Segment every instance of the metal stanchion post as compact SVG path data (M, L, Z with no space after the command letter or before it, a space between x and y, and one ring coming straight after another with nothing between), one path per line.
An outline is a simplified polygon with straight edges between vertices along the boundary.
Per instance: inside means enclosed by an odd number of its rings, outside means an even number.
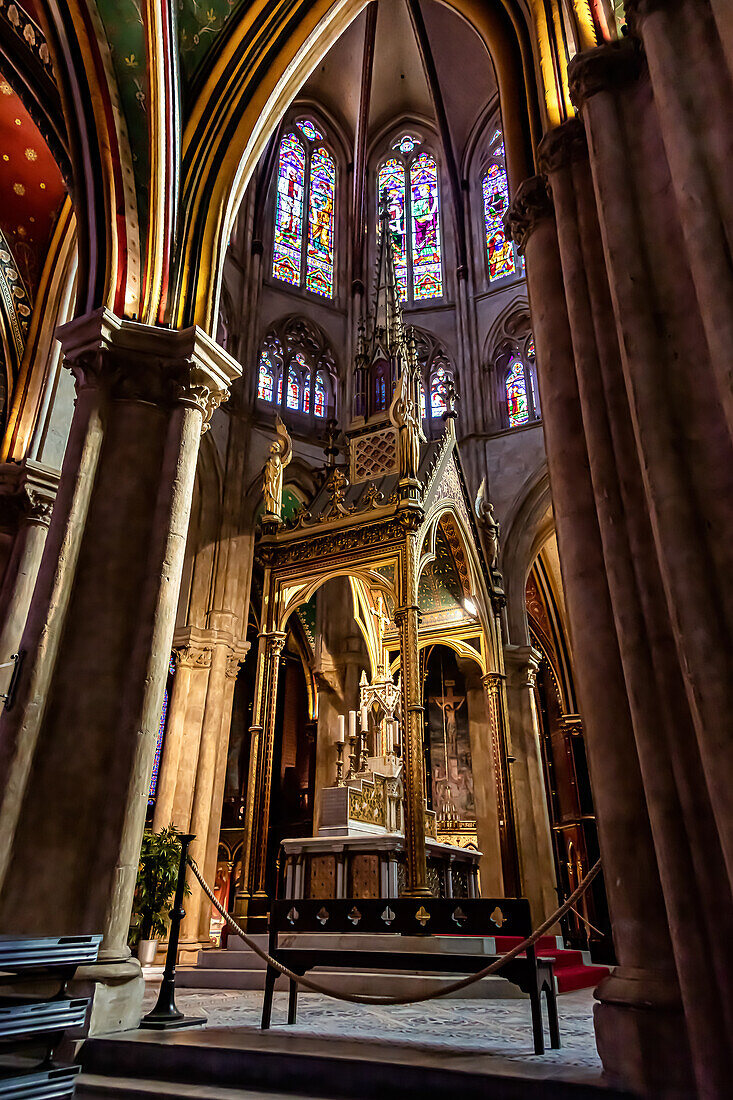
M186 914L182 906L186 877L186 869L188 848L195 835L181 834L179 838L181 850L173 907L170 911L171 921L169 939L163 976L157 1002L153 1010L140 1021L140 1028L163 1030L200 1025L206 1023L207 1017L187 1017L175 1007L175 972L181 921Z

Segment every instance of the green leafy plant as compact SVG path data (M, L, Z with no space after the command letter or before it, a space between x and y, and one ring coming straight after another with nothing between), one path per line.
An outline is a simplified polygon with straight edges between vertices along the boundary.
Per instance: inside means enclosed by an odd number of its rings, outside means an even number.
M143 837L133 905L132 938L134 942L165 936L169 921L169 911L175 891L180 855L180 844L176 828L172 825L158 832L146 831ZM190 887L186 884L184 894L190 895Z

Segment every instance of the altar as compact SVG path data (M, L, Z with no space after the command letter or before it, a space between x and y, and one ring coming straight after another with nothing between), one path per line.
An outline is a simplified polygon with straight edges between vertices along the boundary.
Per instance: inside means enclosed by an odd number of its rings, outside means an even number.
M251 931L261 927L274 891L292 898L424 897L473 898L480 893L479 862L485 857L494 882L502 875L507 894L515 893L512 788L508 768L506 707L501 637L502 588L491 540L490 509L482 494L472 503L461 469L454 427L454 392L450 378L431 399L443 409L443 434L426 439L421 426L421 380L414 332L405 330L396 288L391 236L384 220L372 333L361 330L354 364L354 413L341 438L330 423L323 477L311 500L286 517L282 513L283 474L293 450L282 421L265 470L265 508L255 554L262 594L241 861L234 913ZM286 641L294 633L306 639L294 648L304 654L313 745L313 835L292 836L274 829L270 814L278 773L301 767L295 745L294 718L278 686ZM340 584L338 601L326 610L323 593ZM334 623L348 620L349 629L338 634ZM336 461L344 448L347 462Z

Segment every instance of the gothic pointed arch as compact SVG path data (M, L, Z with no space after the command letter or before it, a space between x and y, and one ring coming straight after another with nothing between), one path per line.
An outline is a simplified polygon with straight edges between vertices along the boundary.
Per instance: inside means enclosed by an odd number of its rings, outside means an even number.
M265 18L266 30L281 43L276 65L257 66L258 47L249 37L243 19L232 23L193 105L184 139L180 238L187 243L179 262L172 312L177 324L201 323L209 330L215 313L223 254L235 216L247 184L282 111L282 104L297 93L294 59L307 53L313 65L325 53L365 5L360 0L343 6L338 18L325 17L314 26L301 11L272 10ZM516 183L531 173L533 141L539 137L540 106L528 25L521 16L514 20L502 5L464 8L462 0L449 5L466 18L484 42L495 66L505 112L504 125L510 178ZM211 118L223 119L219 126L211 126ZM218 166L215 175L210 172L210 165Z
M254 382L255 388L254 399L261 410L277 409L282 416L294 418L294 422L316 429L336 413L337 384L338 378L335 355L326 336L316 324L303 316L293 315L275 324L267 331L260 344Z

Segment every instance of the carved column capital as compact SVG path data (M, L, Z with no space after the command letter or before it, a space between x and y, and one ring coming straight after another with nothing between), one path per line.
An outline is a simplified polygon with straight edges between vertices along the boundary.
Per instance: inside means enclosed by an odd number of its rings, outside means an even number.
M588 157L588 146L584 127L579 118L575 117L550 131L544 136L538 147L538 164L541 171L546 174L550 174L568 164Z
M178 403L198 409L202 415L204 431L217 406L229 397L229 386L242 374L239 364L198 326L181 330L145 325L119 317L104 308L60 326L57 333L63 348L66 367L74 374L77 390L88 387L106 387L112 399L140 401L168 408Z
M58 471L27 458L21 463L11 462L0 464L0 522L16 525L19 521L40 526L48 526L56 496L59 478Z
M515 686L533 688L536 681L536 677L542 658L542 653L532 645L526 646L504 646L504 657L507 676L507 681Z
M538 223L544 219L554 219L554 207L544 177L538 175L525 180L518 189L505 220L506 227L516 243L520 254L524 253L527 242Z
M211 665L213 646L206 646L202 647L194 644L190 644L178 647L173 650L177 666L193 668L207 668Z
M584 52L575 56L568 67L568 77L570 97L574 106L580 111L588 99L599 92L612 90L621 86L638 77L643 65L643 55L638 40L628 37Z
M641 23L645 17L661 10L669 10L681 8L687 0L625 0L624 6L625 10L627 27L630 35L638 34ZM699 4L699 0L693 1Z

